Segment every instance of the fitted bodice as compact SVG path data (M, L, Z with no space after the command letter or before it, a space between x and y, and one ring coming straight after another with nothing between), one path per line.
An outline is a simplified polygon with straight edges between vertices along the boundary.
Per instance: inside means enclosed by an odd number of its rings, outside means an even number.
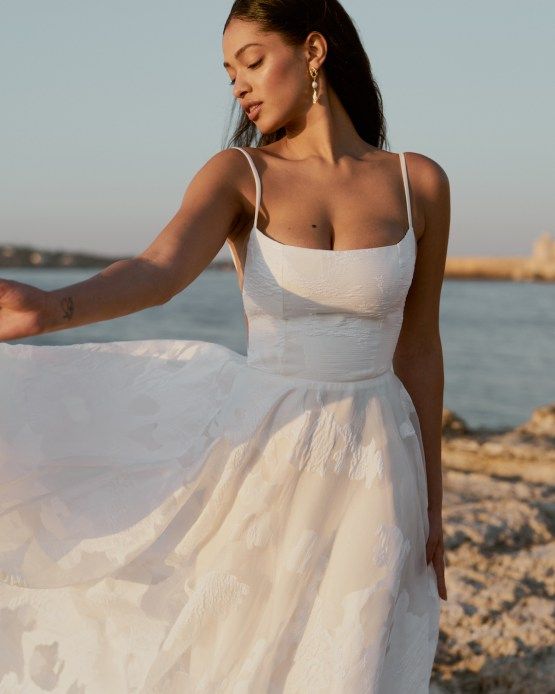
M251 366L282 375L325 381L353 381L375 377L392 368L392 360L402 324L405 300L412 281L416 256L416 240L413 229L405 159L400 155L409 222L409 227L401 240L393 245L350 250L331 250L308 248L283 244L265 235L257 226L261 186L259 176L251 156L243 148L237 148L247 156L255 177L256 189L255 221L249 236L243 278L242 298L248 325L247 363Z

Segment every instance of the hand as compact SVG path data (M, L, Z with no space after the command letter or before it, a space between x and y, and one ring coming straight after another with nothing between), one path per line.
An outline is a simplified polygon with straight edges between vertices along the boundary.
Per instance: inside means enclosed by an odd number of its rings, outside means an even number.
M447 592L444 571L444 550L442 520L441 512L428 510L429 526L429 533L426 548L426 560L427 564L432 562L436 575L439 595L443 600L447 600Z
M47 307L47 292L36 287L15 281L0 279L0 342L39 334L45 330Z

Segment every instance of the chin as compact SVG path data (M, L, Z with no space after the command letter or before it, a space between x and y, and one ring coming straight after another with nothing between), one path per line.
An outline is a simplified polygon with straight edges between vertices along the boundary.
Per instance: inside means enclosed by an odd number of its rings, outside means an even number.
M262 134L267 135L274 133L282 127L285 121L276 120L269 122L267 118L267 114L265 114L266 118L263 116L257 120L254 124L257 128Z
M255 122L254 123L255 126L261 134L265 135L270 133L274 131L273 130L267 126L261 123L259 118L259 120Z

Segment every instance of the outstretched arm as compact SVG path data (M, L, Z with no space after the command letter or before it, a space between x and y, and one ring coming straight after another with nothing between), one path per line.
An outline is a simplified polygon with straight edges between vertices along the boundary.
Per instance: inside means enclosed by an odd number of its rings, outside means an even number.
M87 280L47 292L23 283L0 279L0 340L8 340L60 330L115 318L165 303L191 283L210 263L224 244L226 239L241 222L244 212L242 199L235 184L240 164L236 150L228 149L217 153L197 172L187 189L177 212L149 246L137 256L115 262Z

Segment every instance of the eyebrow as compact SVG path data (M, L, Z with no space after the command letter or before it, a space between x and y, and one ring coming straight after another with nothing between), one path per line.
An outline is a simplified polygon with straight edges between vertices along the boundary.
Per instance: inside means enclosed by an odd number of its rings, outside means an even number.
M234 53L234 58L236 58L249 47L252 46L260 46L263 44L257 43L252 43L252 42L244 45L244 46L237 50L235 54ZM225 68L230 67L229 63L225 62L223 64L224 69Z

